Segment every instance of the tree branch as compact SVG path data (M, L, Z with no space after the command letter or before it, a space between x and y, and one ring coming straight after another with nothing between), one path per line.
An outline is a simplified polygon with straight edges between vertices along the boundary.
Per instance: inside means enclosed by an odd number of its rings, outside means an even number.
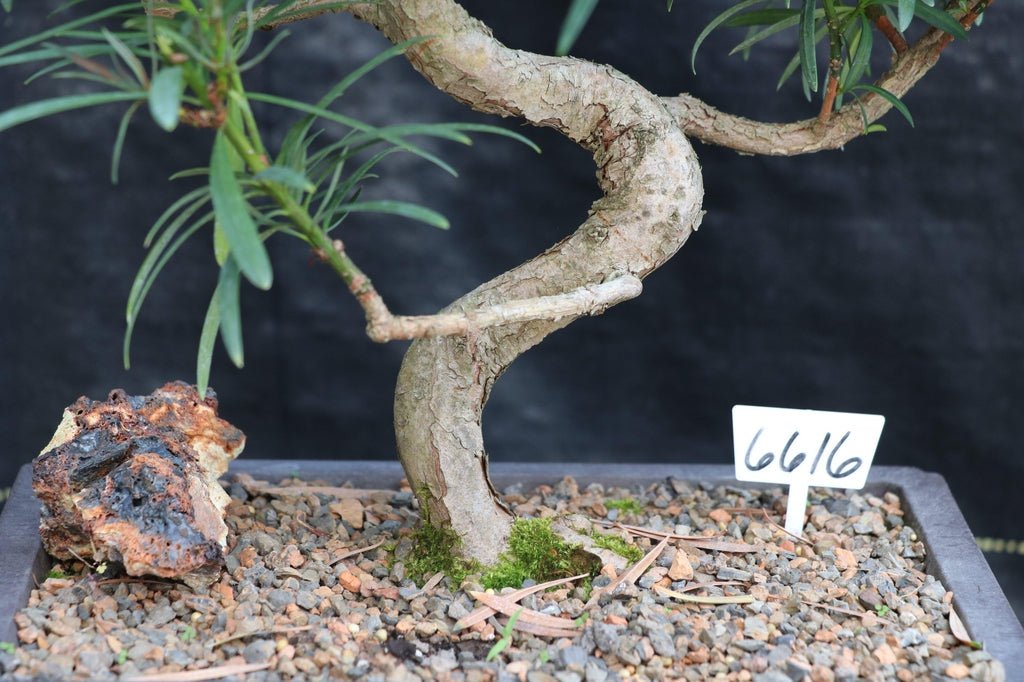
M876 5L872 5L866 8L866 15L874 24L879 31L888 41L897 54L901 54L909 49L909 45L903 36L887 17L881 6Z
M709 144L724 146L745 154L788 156L839 148L865 132L865 117L869 125L893 108L890 103L872 92L860 98L860 106L851 102L823 122L816 118L789 123L767 123L725 113L686 93L662 99L687 135ZM952 36L936 29L929 29L913 46L897 56L891 68L875 84L901 98L936 64L943 49L952 40ZM988 4L990 0L972 0L961 22L968 30L979 12Z
M582 286L560 294L508 301L461 312L448 312L422 316L396 316L390 313L383 300L372 286L359 292L353 291L366 312L368 337L378 342L470 334L492 327L541 320L557 321L566 318L598 315L610 307L639 296L642 291L642 283L637 277L627 274L602 283Z

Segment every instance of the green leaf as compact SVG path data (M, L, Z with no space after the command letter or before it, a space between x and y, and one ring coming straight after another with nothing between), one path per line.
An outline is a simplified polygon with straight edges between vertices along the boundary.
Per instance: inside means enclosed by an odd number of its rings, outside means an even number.
M141 106L141 102L135 102L127 109L120 122L113 149L111 168L111 181L115 186L118 182L118 176L121 157L124 142L129 124L137 109Z
M729 27L738 27L764 25L772 25L784 20L793 18L798 15L797 11L792 9L778 8L767 8L743 13L728 20L725 25Z
M34 34L20 40L0 46L0 56L15 53L28 46L40 43L54 37L58 37L80 26L123 13L133 15L139 11L139 4L135 2L118 5L101 10L94 13Z
M861 24L857 42L843 88L846 92L854 85L858 83L870 64L870 58L873 46L873 33L871 23L865 16L861 15L859 19Z
M211 211L191 225L180 235L174 238L179 227L206 201L205 197L181 213L153 246L141 265L131 288L126 309L126 328L123 344L123 360L125 368L130 368L130 348L134 327L143 303L157 277L165 265L183 244L203 226L214 217Z
M745 39L730 50L729 54L731 55L749 50L752 46L782 31L800 24L801 20L801 14L794 14L789 17L758 31L749 34ZM822 19L825 15L824 10L815 10L814 17L815 21ZM823 31L820 35L824 35ZM820 38L816 39L820 42Z
M232 254L221 268L216 292L220 316L220 335L226 350L233 363L239 368L244 367L244 358L240 312L240 276L239 265Z
M515 625L519 618L522 612L522 609L517 609L509 619L509 620L503 628L502 631L503 638L511 638Z
M510 639L501 638L490 649L486 655L485 662L491 662L501 654L511 643Z
M448 164L430 152L401 138L347 116L342 115L321 107L290 99L263 93L248 93L248 99L288 108L328 120L362 132L373 132L383 141L387 141L436 165L452 175L457 176L456 171Z
M294 17L298 17L309 10L307 7L302 6L287 12L287 8L295 4L295 0L288 1L279 3L269 12L255 22L255 28L263 28L276 22L280 22ZM362 2L364 0L346 0L335 2L321 2L317 4L317 11L329 11L342 9L356 3Z
M272 270L269 257L255 225L249 215L246 201L234 172L228 152L228 142L222 132L218 132L213 147L210 164L210 187L216 219L221 226L231 247L232 255L239 269L255 287L265 290L272 286ZM226 311L222 306L222 314L226 315Z
M387 61L405 53L410 46L426 41L431 36L421 36L397 44L375 56L348 74L334 86L318 101L317 106L324 110L328 107L359 79ZM290 127L281 146L278 163L296 168L302 167L302 159L299 154L305 150L303 146L316 115L311 114L301 119Z
M372 212L392 214L417 220L441 229L448 229L450 225L448 220L444 216L437 212L419 205L401 201L389 200L354 202L339 205L337 210L349 212Z
M0 0L0 5L6 12L11 13L12 9L13 0Z
M145 69L139 60L132 52L130 48L115 35L105 28L101 28L101 32L104 38L111 46L116 53L125 63L134 74L140 86L145 87L147 80Z
M806 88L813 92L817 92L818 86L817 60L815 34L815 18L816 0L804 0L800 16L800 45L801 71Z
M316 186L302 173L292 168L281 166L272 166L254 175L256 179L279 183L287 187L301 190L305 192L312 192L316 190Z
M144 247L149 248L156 236L164 225L180 210L189 203L194 202L198 202L201 198L203 202L209 200L209 187L203 186L189 192L175 201L172 205L168 207L154 223L144 238L143 243Z
M896 110L900 112L913 128L914 122L909 110L906 106L896 95L889 91L877 86L868 84L860 84L851 89L855 91L862 90L866 90L875 94L887 100Z
M898 24L898 29L901 33L908 28L914 17L916 0L898 0L897 10Z
M213 247L215 259L219 267L223 266L227 259L231 249L223 230L220 226L219 222L215 221L213 233Z
M559 32L556 49L556 55L561 56L567 55L585 26L597 5L598 0L572 0Z
M916 16L932 26L948 33L958 39L965 40L968 38L968 34L961 24L956 20L947 12L940 8L931 7L925 4L920 4L916 6Z
M150 112L155 122L163 129L169 132L174 130L178 126L181 101L185 86L184 76L182 68L177 66L161 69L154 77L149 92L148 100Z
M743 0L743 1L719 14L704 28L698 36L691 51L691 70L696 75L695 61L698 50L707 37L717 28L739 13L748 8L764 2L766 0Z
M119 102L145 99L146 93L141 91L132 92L107 92L65 96L29 103L0 113L0 132L4 130L51 115L68 111Z
M238 69L241 74L265 60L281 42L286 38L292 34L287 30L280 30L271 40L257 55L243 63L239 64Z
M204 399L208 385L214 347L220 325L220 312L219 303L220 289L218 285L211 298L204 321L200 337L197 354L197 387L200 399Z

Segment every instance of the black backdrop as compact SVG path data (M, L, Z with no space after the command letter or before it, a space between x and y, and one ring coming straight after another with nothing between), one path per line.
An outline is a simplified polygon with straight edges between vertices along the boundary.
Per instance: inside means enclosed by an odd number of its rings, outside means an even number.
M1024 20L1024 7L999 2L970 41L951 45L935 70L906 98L918 124L913 129L893 112L884 121L891 131L855 141L844 151L787 159L752 158L698 144L705 175L707 217L678 257L647 280L643 297L570 326L518 361L498 385L486 415L485 434L495 460L725 462L731 459L730 407L739 403L881 413L888 419L875 462L937 470L947 477L977 535L1014 537L1019 534L1014 502L1024 465L1018 444L1024 432L1024 233L1020 229L1024 63L1012 30ZM179 191L165 180L174 170L205 164L210 135L187 130L167 136L141 115L129 132L119 188L110 188L107 171L119 110L106 108L31 124L0 135L0 288L4 300L0 344L0 482L6 481L45 444L65 405L82 393L99 398L115 385L143 393L171 378L191 378L200 324L215 277L207 234L195 239L166 269L147 302L136 334L133 370L119 366L124 304L147 227ZM597 192L588 155L548 130L524 130L544 148L541 156L502 138L480 138L472 149L446 144L438 149L462 174L457 180L410 158L395 158L366 196L412 199L440 210L452 219L450 233L399 220L352 216L343 231L347 244L397 313L427 313L550 245L578 225ZM295 243L274 243L275 288L266 294L247 287L243 295L247 367L237 372L219 350L212 373L224 416L248 432L250 457L392 458L391 390L405 344L376 345L363 336L361 312L336 279ZM749 64L725 54L740 35L722 32L702 47L698 78L689 73L689 46L722 3L692 0L666 13L663 1L604 0L574 52L581 57L612 64L658 93L692 92L729 111L778 122L814 115L795 79L777 95L774 81L795 48L792 35L755 50ZM370 28L338 15L298 26L275 55L251 75L250 88L310 99L387 44ZM482 119L432 89L404 62L394 61L365 79L340 105L347 112L374 123ZM465 3L510 46L550 52L566 2L476 2ZM0 108L78 88L65 80L22 84L30 69L0 71ZM0 21L3 42L39 29L55 2L15 1L15 14ZM292 117L260 110L269 137L278 141ZM995 556L1004 581L1019 571L1020 560Z

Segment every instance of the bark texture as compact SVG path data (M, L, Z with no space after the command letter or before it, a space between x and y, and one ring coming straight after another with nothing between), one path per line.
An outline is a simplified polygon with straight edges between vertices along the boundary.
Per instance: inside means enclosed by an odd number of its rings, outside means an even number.
M703 191L700 169L694 151L662 100L613 68L571 58L558 58L509 49L493 38L489 29L450 0L382 0L374 4L351 7L348 11L378 27L393 43L426 34L437 38L412 48L407 55L414 66L436 87L478 111L522 118L533 124L555 128L593 154L603 197L594 203L585 222L570 236L533 259L489 281L450 305L444 312L464 314L508 302L554 296L628 276L642 279L673 256L699 224ZM399 374L395 403L396 434L402 463L431 523L450 526L463 539L465 554L485 563L493 562L505 544L512 518L490 486L481 427L482 412L495 381L520 354L589 310L579 310L556 319L534 320L483 329L466 335L420 339L411 345Z

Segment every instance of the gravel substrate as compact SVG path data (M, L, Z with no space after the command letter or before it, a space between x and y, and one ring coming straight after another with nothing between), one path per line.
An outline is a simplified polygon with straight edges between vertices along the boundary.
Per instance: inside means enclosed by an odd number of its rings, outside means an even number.
M575 637L547 637L515 630L508 645L490 662L486 660L507 619L501 615L455 632L455 623L482 605L469 594L483 589L474 575L458 586L445 579L425 588L409 579L405 565L418 515L410 490L339 492L292 479L272 485L241 477L229 486L230 555L219 583L197 592L176 583L113 577L80 564L59 567L68 575L46 579L17 618L20 644L0 650L2 677L108 679L234 666L249 680L293 679L578 681L683 679L770 682L856 680L1006 679L1002 666L984 651L960 643L950 630L951 593L924 571L925 547L904 520L899 498L813 489L802 543L775 526L785 508L783 491L702 486L674 480L631 491L594 485L580 490L571 478L533 491L506 488L505 497L521 516L544 517L577 513L595 522L615 522L659 532L712 536L755 545L749 554L701 550L683 541L671 542L634 584L627 583L583 608L591 593L584 587L567 585L523 598L518 605L583 625ZM686 604L666 595L661 587L703 597L752 596L745 604ZM592 581L597 594L613 580L608 567ZM646 554L658 539L631 538Z

